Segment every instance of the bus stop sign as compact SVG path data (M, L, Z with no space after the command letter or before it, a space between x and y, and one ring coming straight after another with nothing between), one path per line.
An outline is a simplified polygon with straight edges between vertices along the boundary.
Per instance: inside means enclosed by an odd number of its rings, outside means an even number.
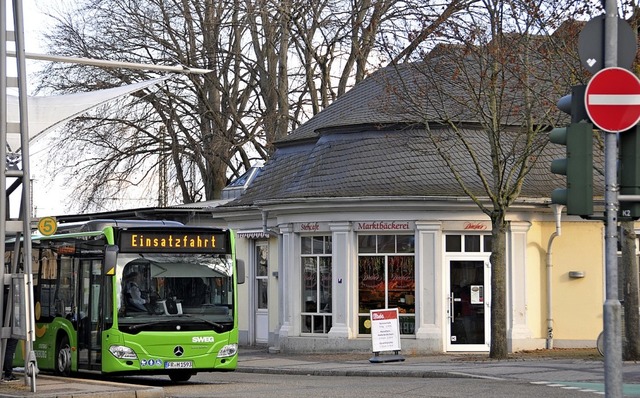
M615 133L627 130L637 124L640 120L640 80L631 72L622 68L613 67L603 69L594 75L587 85L584 97L587 114L592 122L603 131Z

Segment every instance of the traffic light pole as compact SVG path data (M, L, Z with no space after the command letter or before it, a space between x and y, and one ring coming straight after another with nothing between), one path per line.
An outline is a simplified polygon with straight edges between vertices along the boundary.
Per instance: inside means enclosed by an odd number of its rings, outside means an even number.
M618 222L617 217L618 213L617 156L618 151L617 134L605 133L604 141L605 147L605 261L606 297L603 310L604 314L603 322L605 342L605 396L612 398L621 398L623 394L622 365L621 306L618 296L618 273L617 264ZM618 21L617 0L605 0L604 45L605 67L617 67L618 41Z

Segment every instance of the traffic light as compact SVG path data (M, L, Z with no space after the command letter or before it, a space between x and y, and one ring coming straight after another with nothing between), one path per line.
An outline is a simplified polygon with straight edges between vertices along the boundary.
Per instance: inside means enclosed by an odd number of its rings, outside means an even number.
M553 129L550 133L550 142L566 146L566 158L553 160L551 166L551 173L566 175L566 188L559 188L554 190L551 195L552 203L566 205L568 215L588 216L593 214L593 126L588 121L587 113L584 107L584 94L585 86L573 86L571 95L563 97L558 103L558 108L571 115L571 124L566 127Z
M620 188L620 195L640 195L640 134L638 125L619 134L619 161L618 180ZM635 219L640 218L640 202L632 201L620 201L620 216L626 217L630 217Z

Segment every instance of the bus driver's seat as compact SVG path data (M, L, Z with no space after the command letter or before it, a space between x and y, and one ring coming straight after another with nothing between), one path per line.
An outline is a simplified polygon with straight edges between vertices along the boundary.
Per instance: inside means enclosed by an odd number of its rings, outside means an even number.
M161 304L165 315L182 315L182 304L170 298L166 298L168 299L158 301L159 304Z

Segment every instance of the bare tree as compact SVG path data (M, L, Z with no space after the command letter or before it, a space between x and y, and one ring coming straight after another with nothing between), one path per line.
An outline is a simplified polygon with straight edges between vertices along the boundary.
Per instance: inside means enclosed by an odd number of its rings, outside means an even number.
M386 104L388 112L402 112L416 120L422 120L435 150L446 163L462 189L490 219L492 224L491 267L491 336L490 357L503 359L508 355L506 302L507 288L506 234L509 228L507 214L511 205L518 200L526 179L535 168L540 154L548 143L547 130L559 122L561 117L555 106L557 99L568 92L570 85L586 82L577 55L577 36L580 26L565 20L565 14L555 2L545 2L484 0L467 4L465 17L448 19L428 41L441 42L414 65L413 72L403 76L403 87L390 88L398 94L396 105ZM557 28L565 22L552 36L546 30ZM424 54L416 44L415 54Z
M117 109L103 108L76 119L68 125L52 153L56 154L57 173L70 174L90 183L78 184L73 196L80 210L96 210L130 186L137 186L145 197L185 203L218 198L228 180L240 175L257 160L267 159L271 151L271 144L324 108L387 58L381 50L391 36L398 47L412 39L398 35L398 25L412 23L423 24L438 16L439 4L421 1L373 0L357 1L335 0L221 0L186 1L148 0L84 0L65 10L52 10L50 14L57 19L57 24L47 37L47 45L58 55L158 64L180 65L214 70L207 75L170 78L157 89L138 92L134 101L122 101ZM50 64L40 75L39 89L47 92L66 93L111 87L155 77L154 73L121 69L106 69L64 64ZM157 186L169 189L170 195L154 192Z
M217 198L227 182L226 171L239 172L235 156L250 161L251 157L245 143L259 143L259 131L246 123L252 112L257 76L247 63L241 48L247 25L237 4L210 0L193 2L90 0L72 13L60 14L57 27L47 38L58 54L83 57L158 64L177 64L214 70L206 75L189 75L168 80L156 90L145 90L136 94L134 101L122 101L119 107L99 110L72 121L58 142L59 148L56 153L69 155L62 164L90 183L77 186L76 197L84 199L84 209L94 208L129 185L153 184L157 179L149 178L161 163L173 165L168 172L170 184L180 192L180 199L172 197L173 201L189 203L203 199ZM71 92L110 87L156 77L153 73L122 69L100 69L83 66L53 63L42 74L41 88L56 92ZM79 151L68 150L70 146Z
M288 58L288 51L290 38L289 21L292 0L277 0L273 2L267 0L257 1L247 0L248 27L251 34L252 49L256 59L255 63L261 96L264 100L262 112L263 118L262 126L264 130L266 144L269 149L264 158L272 152L270 147L273 142L287 134L289 126L289 111Z
M389 37L394 38L394 43L402 48L411 39L402 35L403 30L397 27L410 25L419 26L426 21L437 17L440 6L439 2L383 0L360 0L356 1L334 0L315 0L307 1L298 0L290 2L288 22L290 29L290 59L288 71L291 131L323 109L344 93L354 84L364 79L373 71L388 61L387 49Z

